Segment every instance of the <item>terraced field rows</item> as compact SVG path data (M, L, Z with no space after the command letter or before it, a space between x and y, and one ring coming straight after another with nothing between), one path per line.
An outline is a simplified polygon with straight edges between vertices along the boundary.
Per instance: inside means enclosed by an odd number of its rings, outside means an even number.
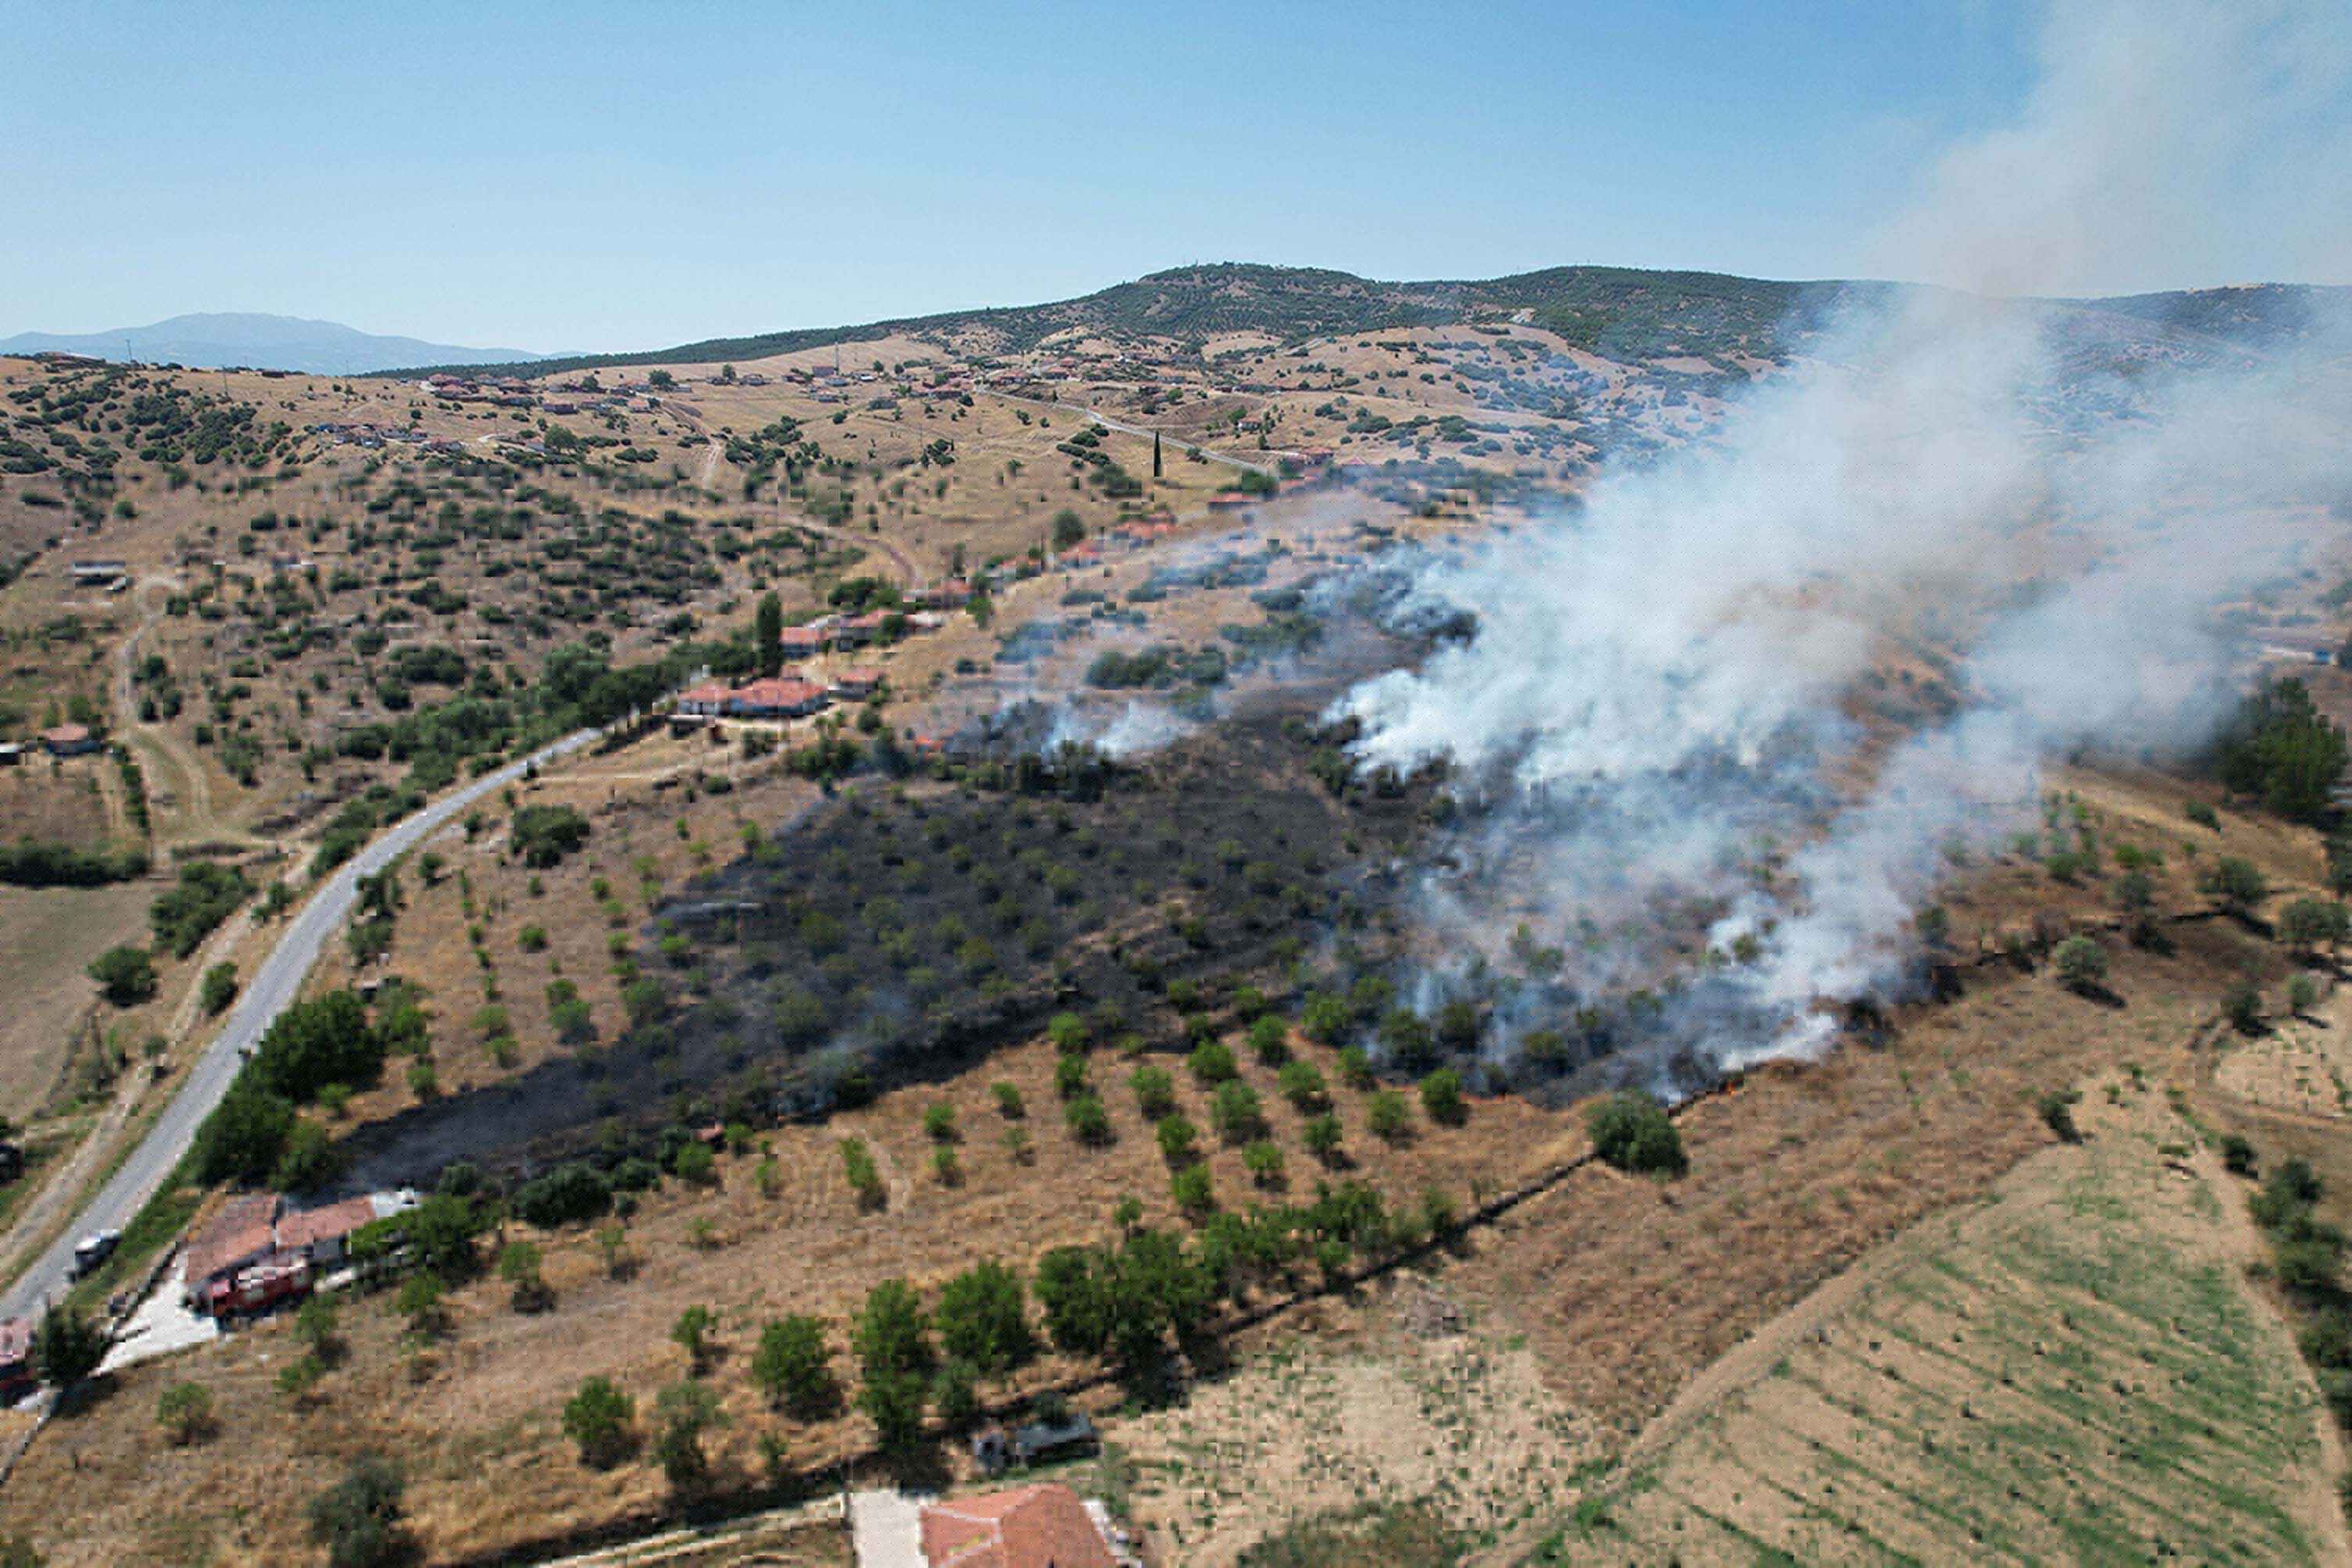
M1885 1563L2072 1562L2316 1563L2334 1556L2336 1527L2312 1506L2326 1500L2315 1394L2284 1329L2245 1281L2231 1206L2243 1194L2206 1156L2187 1163L2158 1142L2182 1131L2147 1095L2102 1111L2094 1137L2021 1171L1993 1205L1914 1238L1916 1256L1878 1280L1601 1503L1590 1503L1550 1548L1553 1561Z

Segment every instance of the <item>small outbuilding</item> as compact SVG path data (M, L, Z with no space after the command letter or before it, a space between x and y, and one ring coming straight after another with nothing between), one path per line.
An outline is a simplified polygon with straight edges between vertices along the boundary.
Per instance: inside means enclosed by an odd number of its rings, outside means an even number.
M42 731L39 737L44 749L53 756L67 757L93 753L101 749L100 741L87 725L68 722Z

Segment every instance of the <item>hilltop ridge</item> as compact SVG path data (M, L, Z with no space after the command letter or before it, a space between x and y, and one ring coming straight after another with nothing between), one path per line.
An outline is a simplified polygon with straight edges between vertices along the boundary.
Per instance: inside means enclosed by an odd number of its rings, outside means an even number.
M1843 306L1884 299L1908 285L1864 280L1774 280L1706 272L1572 264L1486 279L1383 281L1333 269L1226 262L1183 265L1063 300L708 339L648 352L551 357L488 367L473 361L419 366L424 371L488 368L541 374L620 365L739 362L898 335L925 339L974 356L1023 353L1064 331L1196 343L1221 334L1256 333L1289 342L1318 337L1436 325L1521 320L1614 360L1639 361L1681 354L1782 358L1825 328ZM2260 348L2311 332L2317 301L2348 290L2305 285L2263 284L2097 300L2038 301L2053 308L2131 320L2160 333L2223 339Z

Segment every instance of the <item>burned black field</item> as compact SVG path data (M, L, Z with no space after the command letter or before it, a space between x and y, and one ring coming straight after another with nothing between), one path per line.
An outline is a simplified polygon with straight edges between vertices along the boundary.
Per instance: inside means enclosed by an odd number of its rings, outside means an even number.
M1070 749L1051 761L972 762L945 770L950 776L863 777L664 905L643 942L633 1026L609 1047L587 1044L508 1083L423 1103L354 1132L347 1142L355 1183L422 1182L457 1159L506 1173L585 1155L612 1160L686 1124L814 1116L891 1085L950 1078L1066 1011L1084 1018L1095 1041L1172 1051L1225 1018L1232 986L1247 983L1281 1000L1363 961L1357 938L1374 933L1381 879L1426 833L1435 790L1428 781L1345 782L1328 737L1296 712L1219 722L1134 767Z

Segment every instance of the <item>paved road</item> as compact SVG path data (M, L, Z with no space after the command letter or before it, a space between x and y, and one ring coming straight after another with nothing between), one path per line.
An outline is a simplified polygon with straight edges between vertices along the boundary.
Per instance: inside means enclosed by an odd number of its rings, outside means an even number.
M925 1568L928 1561L921 1543L920 1510L934 1497L891 1489L854 1492L849 1498L849 1518L857 1568Z
M358 880L381 869L469 805L515 781L530 766L578 749L594 739L595 731L583 730L499 769L429 804L379 837L331 877L292 916L275 948L247 981L226 1024L149 1133L90 1203L0 1300L0 1316L29 1315L64 1290L74 1242L91 1230L124 1227L157 1190L191 1144L197 1128L227 1091L247 1050L297 995L306 973L355 906Z

